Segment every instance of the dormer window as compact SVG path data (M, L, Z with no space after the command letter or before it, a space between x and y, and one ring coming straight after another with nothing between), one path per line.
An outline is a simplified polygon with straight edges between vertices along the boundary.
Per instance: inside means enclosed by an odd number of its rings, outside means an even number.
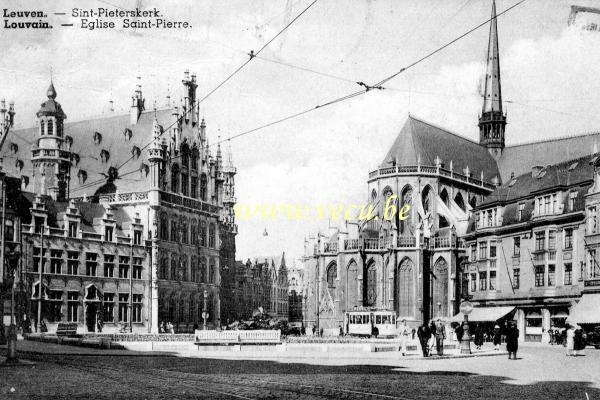
M70 221L68 225L68 237L75 238L77 237L78 225L78 223L76 222Z
M105 226L105 231L104 240L107 241L112 242L113 240L113 234L114 230L113 227L111 227L107 226L106 228Z
M521 221L522 221L524 217L525 203L519 203L518 208L518 220Z
M577 197L577 192L575 191L573 191L569 193L569 202L568 207L569 205L569 211L574 211L575 209L575 201Z
M537 216L548 215L552 215L556 212L557 208L557 194L551 194L543 196L536 198L537 208Z
M135 231L134 232L134 237L133 235L134 243L132 244L137 245L141 245L142 237L142 231L138 230L137 230Z

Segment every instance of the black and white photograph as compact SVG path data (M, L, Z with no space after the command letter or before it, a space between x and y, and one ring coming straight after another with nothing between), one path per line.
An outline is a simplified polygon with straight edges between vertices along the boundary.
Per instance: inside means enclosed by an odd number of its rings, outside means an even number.
M0 399L545 399L592 400L600 395L600 0L0 0Z

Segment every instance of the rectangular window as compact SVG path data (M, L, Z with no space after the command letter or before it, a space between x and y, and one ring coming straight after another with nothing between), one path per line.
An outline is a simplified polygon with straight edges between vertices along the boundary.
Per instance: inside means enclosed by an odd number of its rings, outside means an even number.
M103 302L103 314L104 322L106 322L110 323L114 322L114 293L104 293Z
M496 258L496 241L490 241L490 258Z
M171 241L177 242L178 240L178 238L177 225L175 221L171 221Z
M479 258L482 259L486 259L487 257L487 242L480 242L479 245L479 253L480 251Z
M470 290L471 292L475 292L477 289L477 275L473 273L471 274L470 275Z
M198 180L196 177L192 177L191 180L190 197L195 198L197 198L198 193L197 192L198 184Z
M62 272L62 250L59 250L51 249L50 254L51 258L50 263L50 273L55 274L61 274Z
M587 264L588 266L589 276L592 277L594 276L593 272L595 269L597 265L596 254L596 250L592 249L588 251L588 260Z
M76 222L71 221L69 222L68 231L68 236L72 238L76 238L77 237L78 229L78 223Z
M547 283L548 281L548 286L555 286L556 283L555 278L555 265L551 264L549 264L548 267L548 276Z
M575 191L573 191L569 193L569 211L574 211L575 209L575 201L577 197L577 192Z
M133 279L142 279L142 271L143 267L142 265L143 259L140 257L134 257L133 260Z
M216 248L216 240L215 236L216 234L216 230L215 225L211 223L209 226L209 242L208 244L210 248Z
M597 218L596 207L589 207L588 210L588 233L593 234L597 232Z
M513 269L513 279L512 283L513 285L513 289L519 289L520 285L520 269L516 268L517 269Z
M14 237L15 233L14 224L12 219L7 218L6 220L5 218L5 233L4 231L5 236L5 240L8 241L14 242L15 241Z
M544 277L545 273L545 266L541 265L537 265L539 266L535 266L535 286L538 287L542 287L545 285L545 281Z
M547 214L551 214L551 196L545 196L544 199L544 214L549 215Z
M186 174L181 174L181 189L182 195L187 196L188 196L188 175Z
M518 220L521 221L523 220L524 216L525 203L520 203L518 206Z
M476 244L472 244L474 245L471 245L471 261L473 262L477 260L476 253L476 248L477 248Z
M127 256L119 256L119 278L128 278L129 276L129 257Z
M489 290L496 290L496 271L490 271L489 274Z
M571 228L565 228L564 231L564 249L572 249L573 245L573 229Z
M142 241L142 231L137 230L135 231L134 232L134 245L141 245Z
M520 236L518 236L513 238L513 256L520 256Z
M542 232L536 232L535 235L535 251L541 251L545 250L545 231L540 231Z
M556 248L556 231L552 230L551 229L548 233L548 249L551 250L555 250Z
M118 314L119 322L128 322L128 307L129 295L124 293L119 293L119 303Z
M482 291L486 291L487 289L487 272L483 271L484 272L479 272L479 290Z
M564 285L571 285L572 283L572 264L570 263L565 263L564 266Z
M112 242L113 240L113 227L105 227L105 235L104 240L107 241Z
M47 314L46 315L49 322L60 322L61 320L62 291L58 290L50 290L46 293L48 293L48 301L43 306L48 308L46 310Z
M105 254L104 257L104 277L108 277L110 278L114 277L114 255Z
M78 275L79 261L79 252L69 251L67 254L68 259L67 262L67 274L74 275Z
M87 253L86 256L86 275L89 276L96 276L97 268L97 264L96 260L97 258L97 254L95 253Z
M67 316L67 322L78 322L79 295L79 292L68 292Z
M132 315L132 322L135 323L141 323L142 321L142 294L133 294L132 299L133 304Z

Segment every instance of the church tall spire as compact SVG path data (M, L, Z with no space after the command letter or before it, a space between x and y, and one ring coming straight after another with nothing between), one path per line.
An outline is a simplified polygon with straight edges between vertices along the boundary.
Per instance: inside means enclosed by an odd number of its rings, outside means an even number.
M480 137L480 144L486 147L494 157L498 158L502 153L502 151L505 146L505 135L506 115L503 114L502 105L500 67L497 24L495 0L493 1L492 8L486 66L485 84L484 88L483 99L482 113L479 119Z

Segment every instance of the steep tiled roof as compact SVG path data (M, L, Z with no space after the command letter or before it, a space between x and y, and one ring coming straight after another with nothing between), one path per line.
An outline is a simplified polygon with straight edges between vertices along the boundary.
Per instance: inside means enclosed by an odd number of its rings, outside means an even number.
M506 182L510 177L512 172L516 176L529 172L533 166L546 166L552 164L585 156L598 151L600 144L600 133L593 133L584 135L544 141L506 147L503 151L502 155L498 161L498 166L503 182Z
M130 124L130 114L115 115L73 122L65 123L64 134L73 138L72 151L78 155L74 161L71 172L70 197L91 196L99 188L107 183L108 171L110 167L117 167L133 156L131 160L119 171L119 178L113 182L119 192L143 191L150 187L147 153L143 147L152 140L152 131L155 115L160 125L167 129L174 121L171 108L162 110L142 112L136 124ZM28 176L29 185L33 185L33 167L31 161L31 150L38 137L38 128L10 130L0 154L4 159L4 170L11 175L17 177ZM182 133L182 140L186 137L190 146L197 141L196 129L184 123ZM166 132L162 137L168 142L170 135ZM26 186L25 190L31 190L32 186Z
M453 165L453 170L460 173L467 167L474 178L479 178L483 170L484 180L489 182L495 176L500 176L496 162L487 149L468 139L428 123L409 115L408 119L381 164L381 168L395 164L400 165L416 165L420 156L421 165L435 165L436 156L440 158L445 167L449 168L451 160Z
M525 197L535 192L549 190L553 188L564 187L572 187L582 185L589 185L593 177L594 169L590 162L598 155L588 155L588 156L566 161L556 164L547 166L534 175L531 170L512 179L510 177L481 203L480 207L500 201L502 203L508 203L516 199Z

